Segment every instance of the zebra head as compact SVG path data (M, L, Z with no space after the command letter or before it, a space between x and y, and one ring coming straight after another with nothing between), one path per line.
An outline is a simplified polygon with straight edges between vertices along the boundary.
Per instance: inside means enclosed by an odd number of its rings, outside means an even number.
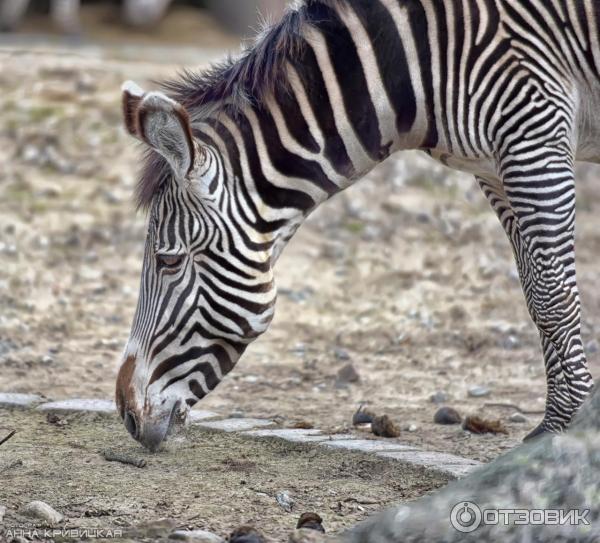
M126 129L150 149L151 159L163 166L155 172L138 304L116 385L116 400L119 412L132 436L150 449L157 449L175 423L185 420L188 410L201 398L214 388L233 367L249 343L266 330L272 318L276 293L272 275L271 243L266 240L249 239L239 228L240 204L225 181L231 177L222 155L211 139L192 129L188 114L181 105L160 92L145 93L133 83L127 83L122 91Z

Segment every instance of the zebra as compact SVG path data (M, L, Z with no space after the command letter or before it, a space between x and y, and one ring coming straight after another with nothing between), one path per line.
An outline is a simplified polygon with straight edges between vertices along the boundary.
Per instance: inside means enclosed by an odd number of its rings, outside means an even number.
M117 407L130 434L149 449L157 449L175 424L185 420L190 408L214 388L233 367L251 342L264 333L273 317L276 297L273 268L286 244L313 209L346 188L399 149L421 150L447 166L473 174L510 240L529 313L540 334L546 373L547 397L544 418L527 437L564 430L593 387L581 337L580 300L576 282L574 247L575 203L574 166L576 161L600 162L600 40L600 2L592 0L305 0L290 7L280 22L264 30L256 42L239 55L201 73L185 72L149 93L130 81L123 86L123 106L126 130L145 145L147 151L136 194L138 206L149 211L149 220L138 304L116 384Z

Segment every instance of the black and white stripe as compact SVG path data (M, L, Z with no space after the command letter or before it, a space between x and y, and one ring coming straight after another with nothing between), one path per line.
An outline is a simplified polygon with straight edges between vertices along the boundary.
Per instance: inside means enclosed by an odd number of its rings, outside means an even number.
M142 360L137 375L142 400L172 392L190 405L209 392L234 365L248 343L264 332L272 317L275 298L272 267L287 242L311 210L351 184L398 149L421 149L447 165L474 173L512 243L528 307L541 336L547 376L548 398L545 419L533 433L563 430L592 387L581 340L579 299L575 278L574 249L575 198L574 169L575 160L600 161L600 115L593 114L600 103L600 4L592 0L327 0L305 0L239 58L198 76L190 74L165 86L167 94L187 111L199 157L192 173L183 180L171 179L167 162L153 153L139 188L140 204L152 207L139 306L126 355ZM161 267L161 254L182 255L173 267Z

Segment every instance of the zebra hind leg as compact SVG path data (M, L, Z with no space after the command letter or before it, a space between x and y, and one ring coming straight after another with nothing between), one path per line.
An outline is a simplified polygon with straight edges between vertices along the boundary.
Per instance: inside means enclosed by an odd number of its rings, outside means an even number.
M554 238L554 242L545 247L536 241L536 237L524 238L522 229L533 223L524 219L520 222L513 208L519 209L518 197L514 196L512 204L505 191L505 186L497 180L478 179L479 184L492 207L499 218L512 246L529 311L540 333L546 372L547 388L547 399L544 419L525 439L530 439L546 432L559 432L565 428L592 388L592 379L588 370L580 334L580 312L579 299L575 278L573 243L574 203L574 193L566 195L568 213L562 212L564 221L550 222L560 228L556 231L543 232L543 237ZM513 195L524 195L520 189L511 191ZM562 258L544 256L558 252ZM514 187L517 181L511 181Z

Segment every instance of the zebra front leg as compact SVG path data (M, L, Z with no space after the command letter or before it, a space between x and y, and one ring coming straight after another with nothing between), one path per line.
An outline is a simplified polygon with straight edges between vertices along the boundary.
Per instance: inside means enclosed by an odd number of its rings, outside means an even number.
M545 252L541 245L535 258L536 238L523 238L519 221L502 184L499 180L478 179L480 186L499 219L507 235L512 247L530 313L540 332L547 382L547 399L544 419L525 439L530 439L546 431L558 432L564 429L591 389L592 380L588 370L580 336L580 315L579 300L575 277L573 242L574 195L567 194L568 204L563 215L567 221L563 228L567 239L567 245L563 246L564 237L557 231L550 246L562 253L563 259L543 258ZM554 272L555 284L554 288L537 273L539 269ZM512 190L513 200L517 200L518 191ZM559 293L564 289L569 293L566 298ZM523 227L527 227L528 221L523 218ZM542 295L545 287L549 296ZM552 318L552 314L559 315L558 319ZM570 299L572 304L564 303Z

